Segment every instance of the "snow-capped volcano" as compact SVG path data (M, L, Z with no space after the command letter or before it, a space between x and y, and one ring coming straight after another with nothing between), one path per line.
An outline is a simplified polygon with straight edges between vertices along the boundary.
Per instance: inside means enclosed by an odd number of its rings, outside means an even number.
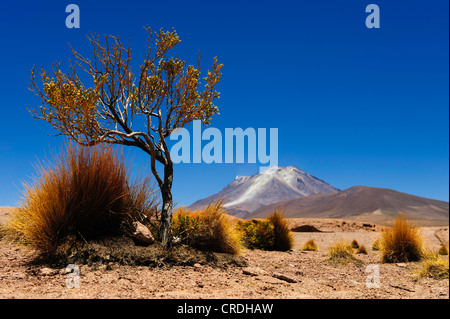
M334 193L340 190L315 177L293 166L284 167L274 166L258 174L251 176L244 176L238 177L218 193L196 202L189 207L196 210L212 201L225 197L225 206L231 214L243 217L257 209L266 205L289 199L297 198L319 193Z

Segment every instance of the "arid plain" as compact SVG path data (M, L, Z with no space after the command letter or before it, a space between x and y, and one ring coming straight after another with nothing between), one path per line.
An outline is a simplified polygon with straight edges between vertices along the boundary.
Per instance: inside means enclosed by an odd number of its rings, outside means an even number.
M382 226L354 221L330 219L297 219L289 219L295 240L294 250L286 252L246 250L240 255L246 265L216 265L194 262L183 265L162 265L158 267L114 265L80 265L79 288L68 288L65 268L51 268L40 265L29 264L36 254L22 245L0 244L0 298L184 298L236 298L243 299L276 298L298 298L313 299L344 298L385 299L392 298L449 299L449 279L437 280L429 278L417 278L414 273L418 265L414 262L386 264L381 263L379 253L370 249L379 234ZM368 255L356 255L361 262L357 264L336 265L325 261L330 244L339 240L350 241L354 240L368 248ZM449 226L422 227L422 233L429 248L436 251L443 242L448 248L449 236ZM369 265L376 265L379 270L379 288L370 288L366 284L371 272ZM318 251L302 251L303 244L312 238L317 244ZM10 208L2 208L0 222L5 222ZM448 256L442 257L448 260Z

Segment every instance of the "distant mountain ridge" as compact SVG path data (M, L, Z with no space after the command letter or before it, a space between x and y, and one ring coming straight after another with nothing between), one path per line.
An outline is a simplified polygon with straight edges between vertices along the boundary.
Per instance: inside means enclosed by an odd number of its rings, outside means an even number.
M258 209L247 215L247 218L262 218L267 216L276 209L279 208L283 210L285 217L296 218L330 218L354 220L381 224L390 223L398 213L402 213L419 224L425 226L440 226L449 224L449 203L444 201L435 200L412 195L389 189L360 186L355 186L339 192L328 194L317 194L306 197L282 201L265 206Z
M308 196L313 194L322 193L334 193L339 191L339 189L293 166L284 167L274 166L258 174L251 176L246 176L238 177L219 192L204 199L199 200L192 204L189 208L194 209L200 208L212 201L225 197L225 205L230 215L234 215L239 217L243 217L256 210L270 204L285 200Z

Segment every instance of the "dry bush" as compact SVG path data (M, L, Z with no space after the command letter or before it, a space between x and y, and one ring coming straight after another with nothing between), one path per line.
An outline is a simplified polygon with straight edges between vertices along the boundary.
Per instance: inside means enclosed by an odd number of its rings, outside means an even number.
M355 263L360 265L361 261L355 258L354 251L351 243L341 241L334 243L329 247L328 254L326 261L329 261L335 264L340 264Z
M358 249L356 253L358 254L362 254L366 255L368 254L367 250L364 245L361 245Z
M198 211L190 211L185 208L180 208L174 212L173 222L171 227L173 236L179 239L183 244L187 244L193 247L201 250L222 253L227 253L235 255L240 253L242 246L240 233L236 230L235 223L226 213L226 211L223 207L223 199L212 203Z
M372 250L375 251L379 251L381 246L380 244L380 240L378 239L373 243L372 248Z
M439 280L442 279L449 279L449 262L440 257L437 253L428 252L423 255L423 257L416 270L416 277L431 278Z
M243 243L246 248L251 249L270 250L274 250L275 236L274 229L274 225L265 219L260 220L254 219L249 221L238 221L236 225L238 230L241 234Z
M159 221L157 220L158 216L158 210L159 200L157 199L159 195L150 176L143 179L136 177L133 181L128 183L127 191L124 197L123 196L125 210L128 217L122 223L122 228L125 234L131 235L135 232L135 227L132 222L136 221L140 222L149 228L154 238L158 238Z
M35 247L44 255L50 255L55 252L57 247L65 238L74 236L82 240L88 240L98 238L102 236L115 236L123 233L132 221L142 219L142 215L151 215L156 209L153 190L147 179L142 183L135 182L129 186L128 174L122 157L110 147L83 147L69 144L54 159L54 164L38 165L37 176L33 177L32 182L24 185L23 201L6 228L6 236L9 240L15 239Z
M310 240L306 242L302 249L302 251L318 251L318 248L315 242L313 241L315 240Z
M360 247L357 241L355 240L354 240L351 242L352 248L357 249Z
M282 251L287 251L293 248L294 242L294 238L290 230L289 224L282 214L279 210L275 210L267 219L274 227L274 243L273 250Z
M448 248L444 245L446 244L441 244L439 251L438 249L438 254L441 255L449 255L449 253Z
M273 251L273 250L280 251L286 251L292 249L294 243L294 239L287 221L280 212L279 210L275 210L267 219L260 220L240 221L236 224L238 229L242 234L243 241L245 246L250 249L257 249Z
M424 252L424 241L420 229L416 227L413 223L408 221L404 215L398 214L392 227L387 227L382 231L380 239L380 249L382 256L382 262L389 263L417 261L421 259Z
M194 246L196 243L198 234L200 230L201 223L200 218L201 212L197 211L190 211L184 207L179 207L174 213L173 217L173 221L171 227L172 234L176 241L178 241L185 245Z

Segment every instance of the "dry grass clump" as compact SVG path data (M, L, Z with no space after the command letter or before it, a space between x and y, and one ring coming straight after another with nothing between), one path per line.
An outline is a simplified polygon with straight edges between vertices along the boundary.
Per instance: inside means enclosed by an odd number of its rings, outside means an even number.
M284 251L291 250L294 244L294 239L287 221L280 212L279 210L275 210L267 219L262 220L238 221L237 228L242 234L243 244L250 249L254 249Z
M357 241L355 240L354 240L351 242L352 248L357 249L360 247Z
M449 279L449 262L440 257L438 253L428 252L424 254L424 255L416 270L416 277L431 278L439 280L444 279Z
M318 251L318 248L315 242L313 241L315 240L310 240L306 242L302 249L302 251Z
M210 204L201 210L197 211L190 211L185 208L179 208L174 214L172 229L173 236L183 243L191 246L200 250L237 255L240 253L242 246L240 234L235 228L235 224L227 214L223 206L223 198Z
M236 227L237 225L237 229L241 234L243 243L246 248L251 249L270 250L274 250L275 235L274 230L274 226L269 221L265 219L261 220L254 219L249 221L238 221Z
M361 245L358 249L356 253L357 254L362 254L366 255L368 254L367 250L364 245Z
M382 232L380 239L380 249L382 256L382 262L387 263L418 261L422 258L424 251L424 241L420 229L416 227L413 223L408 221L406 217L401 214L398 214L392 227L386 227Z
M274 245L273 249L279 251L287 251L293 248L294 242L294 238L290 230L289 224L282 214L279 210L275 210L267 219L274 227Z
M449 255L449 253L448 248L444 245L446 244L441 244L439 251L438 249L438 254L441 255Z
M67 145L65 151L61 151L59 155L54 157L54 164L39 165L37 174L29 184L24 184L25 188L23 201L4 231L8 240L15 240L34 246L44 255L52 255L61 241L70 236L75 236L83 241L98 238L104 236L116 236L124 233L131 222L142 218L143 214L148 215L153 214L156 208L153 189L147 180L142 183L130 183L123 159L119 154L110 147L86 147Z
M379 251L381 246L380 241L379 239L375 239L377 240L373 243L372 248L373 251Z
M350 243L341 241L335 243L330 246L328 252L328 256L325 260L331 262L335 264L341 264L354 263L358 264L363 263L355 257L354 249Z

